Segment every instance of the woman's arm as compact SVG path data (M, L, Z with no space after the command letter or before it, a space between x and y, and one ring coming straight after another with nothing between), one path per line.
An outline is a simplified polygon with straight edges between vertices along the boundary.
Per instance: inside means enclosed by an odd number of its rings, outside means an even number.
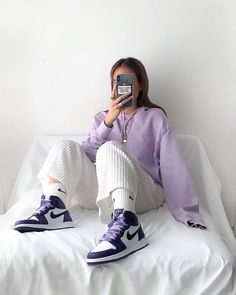
M119 98L115 99L115 94L116 88L114 83L112 92L108 112L101 112L96 115L94 121L93 127L86 140L82 142L82 146L86 154L92 162L96 162L96 153L98 149L106 140L113 127L113 123L119 115L122 109L123 105L133 98L133 96L127 97L130 93L126 93L120 96Z
M175 136L173 131L171 127L169 126L162 136L160 143L160 169L162 181L163 186L165 191L166 199L169 209L174 217L179 221L189 226L194 227L205 229L206 226L199 213L199 204L198 195L195 189L192 179L185 163L182 157L176 142Z
M86 154L92 162L95 162L96 158L96 154L98 149L106 140L108 136L112 129L112 127L108 127L104 122L105 113L101 112L96 115L94 119L93 126L86 139L81 144Z

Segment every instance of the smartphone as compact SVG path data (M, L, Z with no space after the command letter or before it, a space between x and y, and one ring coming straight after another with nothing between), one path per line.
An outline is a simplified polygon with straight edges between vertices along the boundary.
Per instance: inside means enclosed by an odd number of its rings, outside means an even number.
M129 93L130 93L128 97L127 95L127 98L133 95L133 76L130 74L118 74L116 78L116 98L117 98L122 95L128 92ZM131 107L132 105L132 99L122 106L123 110L125 108Z

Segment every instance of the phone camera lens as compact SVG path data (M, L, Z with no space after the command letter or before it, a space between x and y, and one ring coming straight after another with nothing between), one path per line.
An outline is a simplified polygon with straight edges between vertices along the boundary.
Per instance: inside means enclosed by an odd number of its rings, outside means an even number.
M118 74L117 78L117 82L120 82L120 76Z

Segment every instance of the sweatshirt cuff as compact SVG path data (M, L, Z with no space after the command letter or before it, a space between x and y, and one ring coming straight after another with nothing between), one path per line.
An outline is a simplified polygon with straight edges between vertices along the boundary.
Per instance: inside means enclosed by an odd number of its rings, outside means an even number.
M97 127L96 132L99 137L103 139L106 139L109 134L113 128L113 126L111 127L106 126L103 120L100 125Z
M194 223L190 221L187 222L189 227L196 228L204 230L208 229L207 228L205 225L198 223Z
M201 218L194 219L187 216L184 217L182 221L186 226L195 228L204 229L206 230L207 228L206 224L204 222Z

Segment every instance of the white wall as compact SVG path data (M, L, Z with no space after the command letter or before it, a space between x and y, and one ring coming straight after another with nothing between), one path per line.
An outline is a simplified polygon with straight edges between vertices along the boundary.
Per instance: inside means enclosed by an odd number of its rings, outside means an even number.
M0 182L6 199L24 156L33 138L38 135L52 133L86 133L90 128L93 114L107 107L110 89L109 72L111 66L120 57L134 56L143 61L149 74L151 98L165 108L176 132L196 135L202 140L211 161L223 184L223 198L226 210L231 222L236 222L235 214L236 210L236 99L236 87L235 83L236 69L236 2L225 0L155 0L151 1L119 0L87 1L71 0L15 0L0 0L0 167Z

